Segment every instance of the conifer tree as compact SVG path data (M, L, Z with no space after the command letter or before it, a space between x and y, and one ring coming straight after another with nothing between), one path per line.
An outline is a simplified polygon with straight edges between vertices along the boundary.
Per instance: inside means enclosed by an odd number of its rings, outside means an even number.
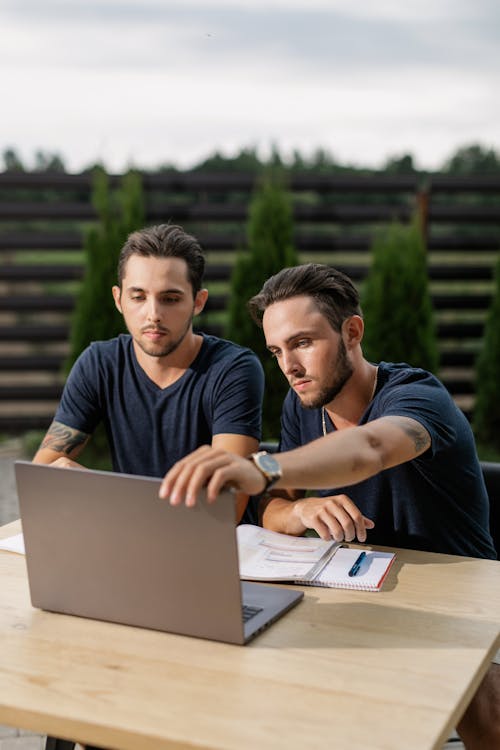
M375 238L372 248L372 263L364 285L361 298L365 322L365 332L363 340L363 352L368 359L375 362L382 360L394 362L406 362L413 366L437 372L439 360L434 314L429 289L425 246L416 217L409 226L395 222L387 227Z
M259 356L265 371L266 382L263 412L263 439L279 438L281 406L288 388L285 378L267 350L262 330L251 320L247 306L248 300L260 291L265 281L283 268L298 264L298 257L293 245L293 223L291 202L280 178L275 174L266 176L254 196L250 206L247 228L248 250L238 254L232 274L228 321L226 332L228 338L251 349Z
M94 174L94 183L92 201L98 216L98 223L89 229L86 235L84 245L85 262L84 277L77 299L72 322L70 356L67 364L69 369L81 352L93 341L110 339L125 330L122 317L115 307L111 289L117 280L117 266L119 253L129 233L142 227L144 219L142 184L139 173L131 171L123 178L120 191L112 191L105 171L98 167Z
M495 288L486 321L482 343L476 365L476 398L473 417L473 427L481 455L486 452L486 458L492 453L491 457L498 461L497 457L500 449L500 327L498 322L500 318L500 255L497 260L495 271Z
M70 352L66 365L67 372L83 350L93 341L110 339L125 331L123 318L116 308L112 294L112 286L117 283L117 266L119 253L129 234L143 226L144 216L142 181L138 173L131 171L125 175L118 190L111 190L107 173L98 167L94 174L92 201L98 216L98 223L87 231L84 244L85 262L84 276L77 299L72 322L70 342ZM104 428L100 425L79 460L85 465L103 469L111 469L108 444Z

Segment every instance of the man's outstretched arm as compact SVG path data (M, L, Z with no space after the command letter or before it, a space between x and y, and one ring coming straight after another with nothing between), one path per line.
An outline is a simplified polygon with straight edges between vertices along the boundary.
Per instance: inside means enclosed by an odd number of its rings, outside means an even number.
M427 450L431 443L429 433L418 421L407 417L391 416L375 420L369 424L338 431L292 451L275 455L282 469L282 478L275 484L276 488L306 487L310 489L319 489L356 484L384 470L413 459ZM231 486L240 491L256 495L264 490L265 480L261 472L249 460L205 446L180 461L168 472L160 490L160 497L169 498L172 504L194 505L199 491L203 486L207 486L209 500L214 501L223 486ZM277 497L274 511L276 515L273 521L272 499L265 510L265 523L286 530L287 515L293 512L294 503ZM349 509L344 502L341 511L349 516L341 526L354 524L357 537L361 525L368 529L366 522L352 517ZM299 528L294 533L302 532Z

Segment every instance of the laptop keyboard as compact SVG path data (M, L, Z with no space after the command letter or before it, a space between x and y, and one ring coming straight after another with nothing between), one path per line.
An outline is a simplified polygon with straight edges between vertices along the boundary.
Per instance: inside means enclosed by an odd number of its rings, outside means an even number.
M259 613L263 611L264 608L247 605L242 605L242 610L243 622L246 623L252 618Z

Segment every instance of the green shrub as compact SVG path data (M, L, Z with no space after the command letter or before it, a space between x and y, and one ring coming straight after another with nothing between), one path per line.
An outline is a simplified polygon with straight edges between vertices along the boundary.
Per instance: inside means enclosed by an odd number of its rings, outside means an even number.
M144 215L141 178L136 172L130 172L123 178L121 190L111 191L109 183L109 178L103 169L95 169L92 202L98 215L98 223L89 229L86 235L84 245L85 261L84 278L78 294L72 322L70 344L70 354L67 363L68 371L81 352L93 341L110 339L125 330L122 317L115 306L111 290L112 286L117 283L117 265L120 250L130 232L142 227Z
M476 366L476 398L473 416L473 427L481 455L485 456L487 450L500 453L500 324L500 256L498 257L495 272L495 289L486 320L481 349L478 356Z
M281 407L288 388L285 378L267 350L262 330L251 320L247 307L248 300L260 291L264 282L284 267L295 266L298 262L298 257L293 245L293 222L291 201L279 177L267 176L253 198L250 208L247 228L248 250L238 254L233 271L226 332L228 338L255 351L264 366L266 383L263 412L263 439L274 439L279 436Z
M417 219L409 225L393 223L376 236L372 249L372 263L364 285L361 299L365 322L363 349L365 356L371 361L406 362L413 366L437 372L439 360L435 322L428 281L425 246Z
M87 231L84 244L85 262L84 277L77 298L72 321L70 341L70 352L66 365L67 373L81 352L93 341L106 340L126 331L122 316L116 308L112 294L112 286L117 283L117 266L119 253L129 233L144 226L144 214L142 180L138 173L131 171L123 177L120 189L112 191L106 171L99 168L95 170L92 201L98 215L98 223ZM109 452L104 429L100 425L83 453L82 464L104 469L110 468Z

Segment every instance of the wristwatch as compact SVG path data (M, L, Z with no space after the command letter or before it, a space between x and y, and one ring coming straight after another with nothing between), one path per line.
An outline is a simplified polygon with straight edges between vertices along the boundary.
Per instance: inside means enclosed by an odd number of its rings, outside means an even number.
M263 492L268 490L282 477L282 470L277 460L270 454L266 451L260 451L250 455L249 459L253 461L256 466L265 478L266 482Z

